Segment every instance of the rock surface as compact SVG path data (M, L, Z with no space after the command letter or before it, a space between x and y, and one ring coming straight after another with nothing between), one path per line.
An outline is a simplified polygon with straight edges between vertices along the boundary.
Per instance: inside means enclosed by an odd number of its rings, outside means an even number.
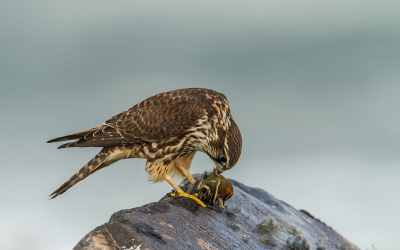
M151 203L137 208L122 210L113 214L108 222L96 228L88 234L75 246L75 250L91 249L95 250L115 250L176 249L200 249L204 250L233 249L316 249L320 250L327 249L359 249L341 236L331 228L313 217L305 211L295 209L289 205L277 199L263 190L246 186L236 181L232 180L234 187L234 194L226 204L228 208L224 209L216 206L205 208L200 207L193 201L186 198L165 196L158 202Z

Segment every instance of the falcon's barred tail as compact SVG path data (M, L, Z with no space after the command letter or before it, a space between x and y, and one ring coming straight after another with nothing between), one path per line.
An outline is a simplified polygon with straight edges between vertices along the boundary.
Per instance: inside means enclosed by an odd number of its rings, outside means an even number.
M62 185L48 197L51 199L53 199L62 194L74 185L87 177L92 174L96 171L108 166L117 161L126 157L121 156L121 151L117 149L119 148L113 147L104 147L101 151L84 166Z

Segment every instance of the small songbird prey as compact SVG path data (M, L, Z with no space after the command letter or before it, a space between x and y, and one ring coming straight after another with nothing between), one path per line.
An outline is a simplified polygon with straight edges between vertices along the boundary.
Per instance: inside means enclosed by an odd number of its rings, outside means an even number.
M192 184L186 179L178 186L187 193L196 195L200 200L208 203L213 204L217 203L223 208L225 208L225 202L230 199L233 194L233 185L230 179L226 179L222 174L218 174L218 170L214 169L215 170L209 172L205 172L201 175L194 175L195 181L196 181L194 185Z
M191 198L201 205L205 206L199 199L182 191L174 182L171 177L186 177L193 185L195 181L189 171L194 156L197 151L204 152L214 161L218 170L222 172L231 168L236 164L240 156L242 147L242 140L240 131L232 116L227 98L222 94L213 90L200 88L188 88L175 90L155 95L139 103L126 111L119 114L106 121L102 125L76 133L53 139L46 143L74 140L76 141L61 145L57 148L84 147L104 147L101 151L83 167L55 191L49 197L54 198L62 194L71 187L91 174L120 160L130 158L147 158L146 170L149 174L149 180L156 182L166 180L176 191L176 195Z

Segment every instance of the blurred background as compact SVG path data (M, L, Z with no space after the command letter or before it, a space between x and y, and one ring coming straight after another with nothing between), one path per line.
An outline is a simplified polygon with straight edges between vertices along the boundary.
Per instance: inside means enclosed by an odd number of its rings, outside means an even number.
M45 144L47 140L95 126L154 94L179 88L194 87L210 88L224 93L229 99L233 115L241 130L244 142L241 159L235 167L223 175L254 187L261 188L298 209L305 209L361 248L398 249L400 214L400 1L277 1L130 1L1 1L0 16L0 110L1 114L0 167L0 249L71 249L86 233L107 221L113 212L157 201L172 188L167 184L148 183L143 160L121 161L91 176L55 200L47 201L47 196L92 158L100 149L92 148L56 150L57 144ZM192 168L192 173L210 170L214 164L205 154L197 153Z

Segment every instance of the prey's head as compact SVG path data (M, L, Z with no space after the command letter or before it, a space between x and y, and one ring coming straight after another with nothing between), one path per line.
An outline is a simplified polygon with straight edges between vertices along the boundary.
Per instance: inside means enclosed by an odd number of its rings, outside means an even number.
M233 186L231 180L227 179L226 180L226 184L222 186L222 194L220 198L222 199L223 205L224 206L225 206L225 202L232 197L233 193Z

